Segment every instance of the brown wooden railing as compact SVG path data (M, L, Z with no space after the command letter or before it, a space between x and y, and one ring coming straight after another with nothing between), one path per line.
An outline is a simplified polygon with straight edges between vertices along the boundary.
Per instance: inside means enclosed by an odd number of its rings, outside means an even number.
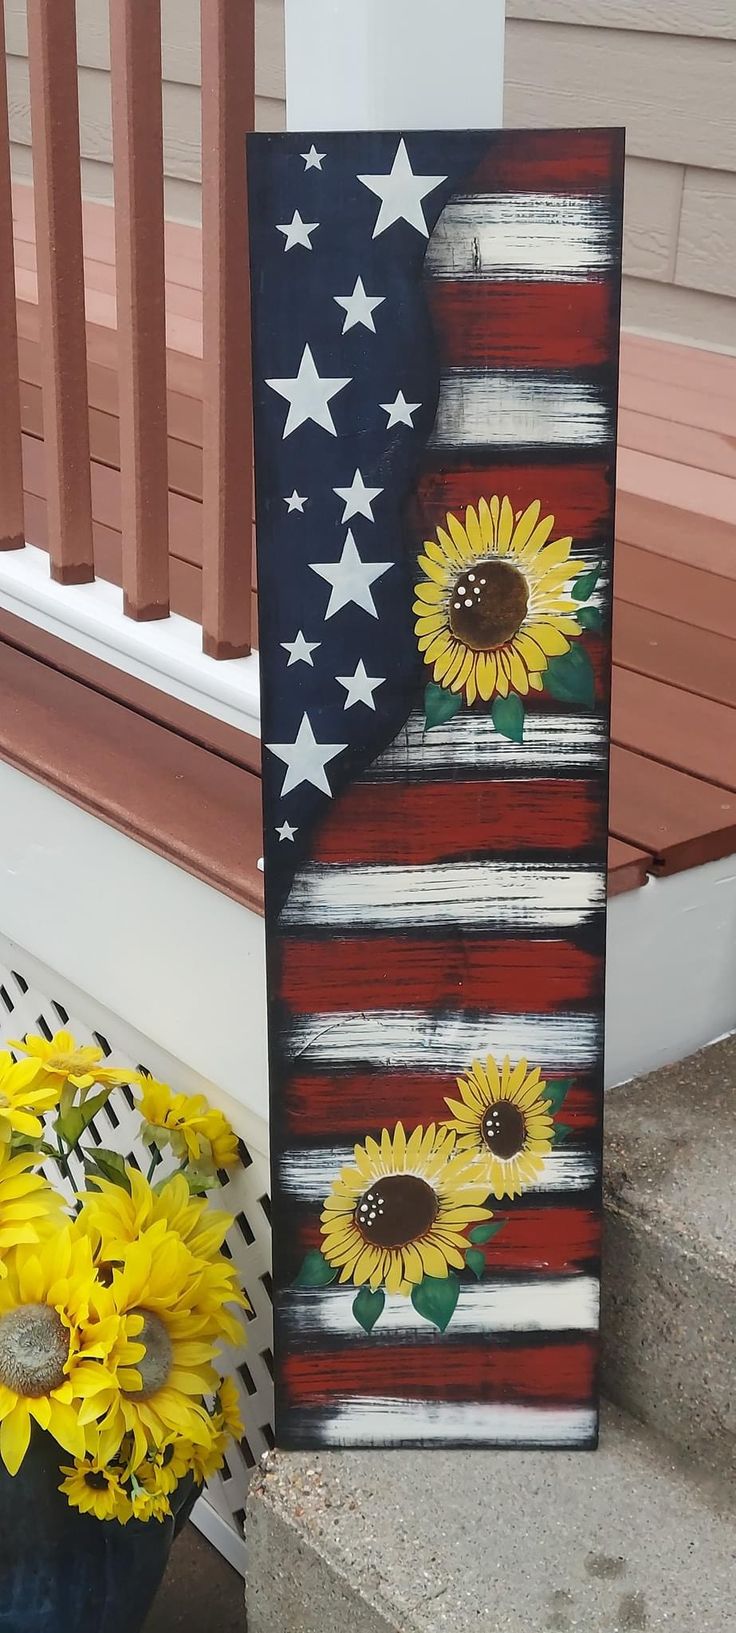
M85 321L85 281L78 103L75 0L28 0L28 45L31 97L37 287L36 360L29 328L29 302L17 301L6 80L0 92L0 550L21 548L26 538L48 549L51 576L60 584L81 584L101 575L122 584L124 614L137 621L166 618L171 605L182 608L181 568L188 567L186 612L190 617L201 586L202 649L217 659L246 655L252 641L252 485L245 136L255 123L255 0L204 0L202 7L202 359L167 350L163 136L162 131L161 0L109 0L113 127L116 336ZM188 443L201 447L201 486L188 475L185 494L171 458L178 458L183 378L187 395ZM110 508L121 539L116 553L112 543ZM177 539L178 517L184 518L186 542ZM4 26L0 12L0 47L4 56ZM21 447L25 458L25 523ZM111 416L119 421L119 447ZM196 566L197 596L190 585Z

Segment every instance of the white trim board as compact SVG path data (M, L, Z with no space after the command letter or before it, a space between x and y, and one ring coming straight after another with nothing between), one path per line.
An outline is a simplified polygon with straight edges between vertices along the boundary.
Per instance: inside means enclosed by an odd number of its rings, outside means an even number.
M122 590L102 579L80 586L61 586L50 578L48 554L28 544L24 550L0 554L0 608L177 699L253 735L260 735L260 703L257 655L224 661L213 660L201 651L201 626L176 614L160 620L139 623L124 615Z
M73 992L68 1008L99 1022L101 1008L124 1022L144 1039L147 1060L154 1046L181 1063L181 1087L212 1083L260 1123L267 1118L267 1072L264 927L261 918L0 760L0 933L45 969L60 1001ZM614 1084L682 1058L736 1028L736 858L727 858L612 899L608 924L608 1003L606 1083Z

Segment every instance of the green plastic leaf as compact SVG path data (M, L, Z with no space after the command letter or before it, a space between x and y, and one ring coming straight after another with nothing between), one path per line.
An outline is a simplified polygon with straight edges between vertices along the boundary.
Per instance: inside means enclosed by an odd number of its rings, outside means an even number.
M598 633L602 631L603 627L603 614L599 608L591 606L586 606L579 609L576 616L581 628Z
M572 599L581 602L587 602L595 590L601 573L601 564L599 563L596 567L577 577L571 591Z
M131 1184L124 1158L117 1152L97 1147L92 1155L85 1157L85 1168L94 1177L97 1173L104 1179L119 1186L131 1195Z
M366 1333L370 1334L382 1314L385 1303L385 1292L381 1289L373 1291L367 1286L362 1286L353 1301L352 1312L356 1320Z
M471 1247L466 1251L465 1258L465 1263L468 1269L480 1280L484 1273L486 1266L485 1255L480 1249Z
M475 1245L482 1245L488 1243L503 1227L503 1222L477 1225L469 1233L469 1241Z
M413 1288L411 1296L412 1303L418 1314L436 1327L443 1333L450 1323L456 1307L460 1291L458 1279L452 1273L446 1278L435 1278L426 1276L421 1283Z
M505 698L497 697L492 705L491 714L494 726L499 733L512 741L522 743L524 734L525 714L524 705L519 697L513 693Z
M562 1143L575 1133L571 1125L555 1122L554 1127L554 1144L557 1145Z
M546 690L555 698L564 702L577 703L590 708L595 703L595 678L590 660L582 645L577 644L566 653L551 659L544 677Z
M338 1270L332 1267L319 1250L310 1250L306 1254L295 1281L295 1286L313 1288L327 1286L335 1280L338 1274Z
M64 1139L70 1147L74 1147L78 1142L82 1134L97 1114L106 1105L111 1093L111 1086L108 1085L97 1094L89 1098L81 1105L72 1108L64 1115L57 1117L53 1130Z
M554 1117L561 1109L569 1092L573 1085L573 1079L548 1082L540 1093L540 1100L551 1103L548 1106L548 1113Z
M462 695L454 694L445 688L434 683L430 683L426 688L424 701L425 713L425 729L429 730L450 720L459 712L462 706Z
M212 1171L186 1167L183 1172L191 1195L202 1196L212 1190L215 1183Z

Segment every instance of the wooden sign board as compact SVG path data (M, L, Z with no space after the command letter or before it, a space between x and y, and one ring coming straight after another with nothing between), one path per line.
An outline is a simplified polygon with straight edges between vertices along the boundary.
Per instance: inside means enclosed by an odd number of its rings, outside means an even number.
M596 1443L609 667L623 159L622 133L602 131L256 135L249 146L263 731L276 1320L277 1441L284 1447L450 1445L590 1447Z

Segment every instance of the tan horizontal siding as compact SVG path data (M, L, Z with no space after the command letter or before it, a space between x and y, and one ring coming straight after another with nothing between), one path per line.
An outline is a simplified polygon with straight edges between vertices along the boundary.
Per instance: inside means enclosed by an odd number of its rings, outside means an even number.
M537 20L651 32L736 40L736 8L733 0L507 0L507 14L508 18Z
M626 178L625 238L624 269L626 273L638 277L670 282L674 276L678 228L682 199L684 171L682 166L664 164L654 161L632 158L627 161Z
M728 298L635 278L625 278L623 294L623 325L627 328L716 350L736 353L736 301Z
M629 153L639 157L736 171L736 58L733 45L724 40L700 39L512 19L507 26L506 123L537 126L626 125Z
M681 286L736 298L736 175L694 168L686 171L674 282Z

